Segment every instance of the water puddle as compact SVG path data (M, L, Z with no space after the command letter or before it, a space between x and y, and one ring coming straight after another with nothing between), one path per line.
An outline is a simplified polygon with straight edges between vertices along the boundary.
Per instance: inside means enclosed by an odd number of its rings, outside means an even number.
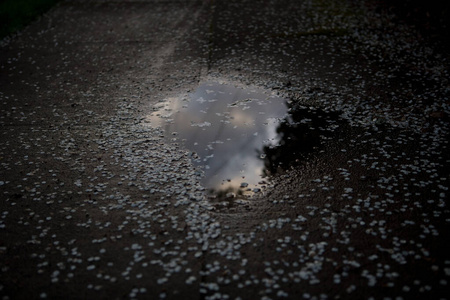
M250 195L263 191L267 183L267 177L292 166L305 157L307 153L313 152L327 136L327 132L334 130L337 117L311 108L296 106L286 99L279 97L272 93L258 89L246 89L237 86L212 82L208 82L201 85L193 92L182 97L168 99L158 107L150 116L151 123L164 129L166 139L171 143L177 143L193 152L192 160L204 173L202 184L209 190L210 194L221 199Z

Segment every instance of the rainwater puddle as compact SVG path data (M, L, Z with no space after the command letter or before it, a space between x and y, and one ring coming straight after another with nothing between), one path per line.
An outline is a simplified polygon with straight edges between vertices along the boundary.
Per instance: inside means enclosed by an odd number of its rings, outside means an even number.
M221 199L243 195L250 195L263 191L270 175L289 168L303 158L306 154L315 150L327 136L327 132L336 128L334 124L337 115L331 117L321 111L299 106L296 107L286 99L278 97L273 93L254 88L248 89L232 85L213 82L208 82L199 86L194 92L178 98L171 98L157 107L150 117L151 124L164 129L166 140L189 149L192 153L192 161L204 171L203 184L211 194Z

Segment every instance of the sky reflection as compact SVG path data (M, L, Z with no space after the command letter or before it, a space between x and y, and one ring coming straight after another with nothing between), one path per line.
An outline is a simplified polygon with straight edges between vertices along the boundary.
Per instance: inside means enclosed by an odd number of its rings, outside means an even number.
M199 86L197 90L183 97L168 99L163 108L153 113L150 117L151 124L164 128L166 138L171 141L181 142L189 150L194 152L199 156L193 162L204 169L204 175L203 184L208 188L217 192L231 191L235 192L260 189L263 174L264 162L260 157L264 146L275 145L279 142L276 131L279 121L287 114L286 100L264 91L257 89L246 89L232 85L208 82Z

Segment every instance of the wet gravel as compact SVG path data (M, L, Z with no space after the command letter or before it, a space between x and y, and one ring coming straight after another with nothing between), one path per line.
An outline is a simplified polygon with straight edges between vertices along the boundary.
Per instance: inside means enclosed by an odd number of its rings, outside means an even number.
M369 5L334 1L241 1L187 2L145 1L139 2L65 1L13 38L2 41L0 60L1 142L0 293L3 299L67 298L236 299L362 299L446 299L450 269L448 250L449 211L447 206L449 191L449 81L447 56L410 26L387 14L380 14ZM190 92L209 80L256 86L291 100L294 108L339 114L339 125L330 127L321 147L271 177L264 193L222 206L205 196L201 170L194 166L189 149L166 142L164 130L147 119L157 105Z

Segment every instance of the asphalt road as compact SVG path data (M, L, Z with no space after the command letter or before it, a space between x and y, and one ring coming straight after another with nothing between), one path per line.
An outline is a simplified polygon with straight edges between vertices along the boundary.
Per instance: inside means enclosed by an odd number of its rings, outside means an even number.
M102 1L64 1L17 35L2 41L0 49L0 208L0 293L3 299L123 299L446 299L450 274L449 237L449 92L448 55L435 38L370 4L347 1ZM281 146L267 151L267 187L250 198L215 199L208 197L201 170L191 159L194 154L182 143L174 144L167 141L168 132L151 122L151 114L181 97L188 97L207 81L260 91L288 100L291 118L304 125L279 127Z

